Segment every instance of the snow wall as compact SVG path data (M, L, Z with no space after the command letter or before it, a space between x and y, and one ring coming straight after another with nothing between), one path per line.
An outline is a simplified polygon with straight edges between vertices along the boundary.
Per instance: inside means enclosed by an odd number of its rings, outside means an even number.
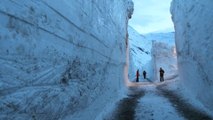
M171 7L172 18L174 23L176 33L175 34L178 62L179 74L182 81L182 85L190 91L199 100L208 108L213 111L213 73L213 53L212 55L213 47L213 8L212 10L213 0L207 0L203 1L199 0L188 1L182 0L173 0Z
M159 82L160 80L160 75L159 70L161 66L165 72L164 77L165 81L174 79L175 78L178 76L177 62L177 58L175 49L175 45L173 45L170 43L162 42L155 40L153 40L152 43L152 52L151 50L152 55L153 73L154 73L153 76L154 80Z
M133 11L133 4L131 0L78 0L74 1L66 0L20 0L16 1L12 0L1 0L0 3L0 58L0 119L70 119L69 116L80 111L83 115L78 115L79 119L86 119L84 117L95 119L97 112L101 110L112 98L117 96L123 85L124 71L124 67L126 63L127 33L128 20L131 16ZM85 116L83 110L94 104L97 105L94 110L90 110L89 117Z
M142 35L140 34L130 26L128 28L129 38L129 42L130 50L129 54L130 58L129 73L129 77L130 81L136 81L136 72L138 68L140 73L139 81L143 81L142 76L143 74L141 73L145 70L147 73L147 78L152 79L153 73L152 74L152 69L150 69L152 64L151 63L151 53L152 41L148 40Z

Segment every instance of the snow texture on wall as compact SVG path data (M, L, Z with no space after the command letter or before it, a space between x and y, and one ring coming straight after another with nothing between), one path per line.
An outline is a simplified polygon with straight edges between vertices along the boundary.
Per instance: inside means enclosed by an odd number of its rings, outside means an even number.
M116 96L119 90L123 85L123 71L125 63L126 52L126 45L127 23L133 11L133 5L131 0L77 0L73 1L67 0L12 0L1 0L0 3L0 68L0 119L63 119L71 114L74 114L86 108L101 96L106 98L99 102L101 106L96 108L95 112L101 111L105 101ZM90 119L94 119L96 114L90 113ZM77 116L80 117L89 117L87 116Z
M130 26L128 28L129 35L130 51L130 56L129 73L129 78L131 81L135 81L136 77L136 72L138 68L141 75L142 75L143 70L146 70L147 72L147 77L151 79L152 78L151 61L151 51L152 43L151 41L146 39L145 37L140 34ZM142 79L138 80L141 81Z
M213 72L213 53L212 55L213 47L213 8L212 10L213 0L207 0L203 1L199 0L188 1L182 0L173 0L171 8L172 17L175 27L175 31L176 31L175 35L177 51L178 61L179 74L182 81L183 86L187 88L194 94L196 98L200 100L206 107L213 111Z
M176 53L174 36L174 32L170 32L166 33L150 33L145 35L146 39L152 41L152 51L151 49L152 56L152 60L153 76L153 80L155 80L159 82L159 70L161 66L163 68L165 72L164 76L165 80L169 80L173 79L178 76L177 73L177 60Z
M160 66L164 71L164 79L167 80L171 80L177 77L178 76L177 71L177 59L175 47L174 45L170 45L173 43L168 43L156 41L153 41L152 44L152 49L151 53L152 53L153 74L154 72L153 76L154 80L158 81L159 83L160 79L160 72L159 74Z

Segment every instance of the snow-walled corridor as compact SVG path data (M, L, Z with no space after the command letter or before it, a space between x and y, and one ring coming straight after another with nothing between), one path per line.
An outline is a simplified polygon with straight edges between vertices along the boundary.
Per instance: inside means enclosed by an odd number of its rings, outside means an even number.
M106 112L99 117L99 119L110 120L167 120L165 119L172 120L212 120L211 113L203 106L201 102L197 101L191 96L187 96L185 89L179 88L180 80L178 75L177 64L177 55L172 42L175 42L171 40L169 45L164 42L160 41L162 42L156 41L152 42L152 50L151 54L152 58L154 73L156 77L148 76L148 78L144 79L142 73L139 77L140 82L136 82L135 78L133 76L132 82L128 82L127 87L128 87L127 92L123 97L116 101L113 105L115 107L108 108L107 112ZM158 69L161 65L165 69L166 73L164 82L160 82L159 79ZM131 48L139 55L143 55L139 53L140 51L136 51L138 48L136 44L135 45L135 40L130 40L130 46L132 43L135 48ZM137 36L135 32L133 35L132 32L130 28L130 38L134 36L131 35ZM137 37L135 37L135 39L140 39ZM148 49L147 47L142 49ZM130 54L133 56L135 54Z
M158 32L144 34L138 33L132 25L131 27L128 20L133 19L134 4L132 0L0 0L0 120L153 120L177 119L184 120L209 120L213 119L213 73L213 54L210 53L213 51L213 0L208 0L204 1L198 0L184 1L186 0L172 0L170 11L174 25L173 31L156 33ZM160 66L165 70L164 81L160 83L159 72ZM136 71L138 71L139 81L136 83ZM147 78L143 79L143 71L146 71ZM140 7L140 12L150 6ZM147 22L153 21L145 17L143 19ZM155 16L154 21L161 22ZM158 25L154 27L162 26L164 30L165 25ZM146 13L152 13L158 10L154 10ZM159 0L156 0L159 6ZM143 0L150 2L151 0Z

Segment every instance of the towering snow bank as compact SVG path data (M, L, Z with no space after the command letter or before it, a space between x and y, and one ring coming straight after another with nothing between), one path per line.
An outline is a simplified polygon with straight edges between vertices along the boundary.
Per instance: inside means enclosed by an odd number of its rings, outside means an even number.
M133 9L131 0L82 0L78 1L62 0L52 0L48 1L44 0L21 0L17 1L9 0L1 0L0 3L0 58L0 119L58 119L63 118L68 115L73 114L86 108L95 101L104 96L105 100L99 101L100 106L95 108L97 110L90 110L96 112L101 110L104 105L104 101L108 100L116 96L123 83L123 71L125 63L125 59L127 27L128 20L131 16ZM89 116L82 115L77 117L88 117L93 120L97 114L90 112Z
M163 68L165 72L164 77L165 80L171 80L178 76L177 67L177 59L175 47L174 45L169 45L168 43L156 41L153 41L152 44L152 52L151 50L152 56L153 70L154 80L157 80L155 81L160 82L160 74L159 72L161 66Z
M151 67L151 53L152 41L148 40L131 27L129 25L128 30L129 34L130 52L130 62L129 75L129 79L133 81L135 80L135 78L136 70L139 69L141 75L142 75L142 71L145 70L147 71L147 77L150 78L152 77L152 69L150 69Z
M146 39L152 41L152 48L151 52L152 54L153 74L154 72L153 77L155 81L159 82L159 70L161 66L164 69L165 73L165 80L170 80L178 76L177 73L177 59L175 47L174 32L170 32L168 33L150 33L145 35Z
M213 47L213 8L212 10L213 0L207 0L203 1L199 0L188 1L182 0L173 0L172 4L171 9L172 16L175 27L176 35L175 33L177 51L178 59L178 63L179 73L182 80L183 85L191 91L195 96L198 99L209 109L213 110L213 73L213 53L212 55Z

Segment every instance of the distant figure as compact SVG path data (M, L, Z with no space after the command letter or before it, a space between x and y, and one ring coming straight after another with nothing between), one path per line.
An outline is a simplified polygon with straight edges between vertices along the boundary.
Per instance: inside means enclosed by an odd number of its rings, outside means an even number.
M146 79L146 71L144 69L143 74L144 79Z
M137 70L136 75L136 82L139 82L139 77L140 73L139 75L139 70Z
M160 71L159 69L160 75L160 82L164 81L164 71L160 66Z

